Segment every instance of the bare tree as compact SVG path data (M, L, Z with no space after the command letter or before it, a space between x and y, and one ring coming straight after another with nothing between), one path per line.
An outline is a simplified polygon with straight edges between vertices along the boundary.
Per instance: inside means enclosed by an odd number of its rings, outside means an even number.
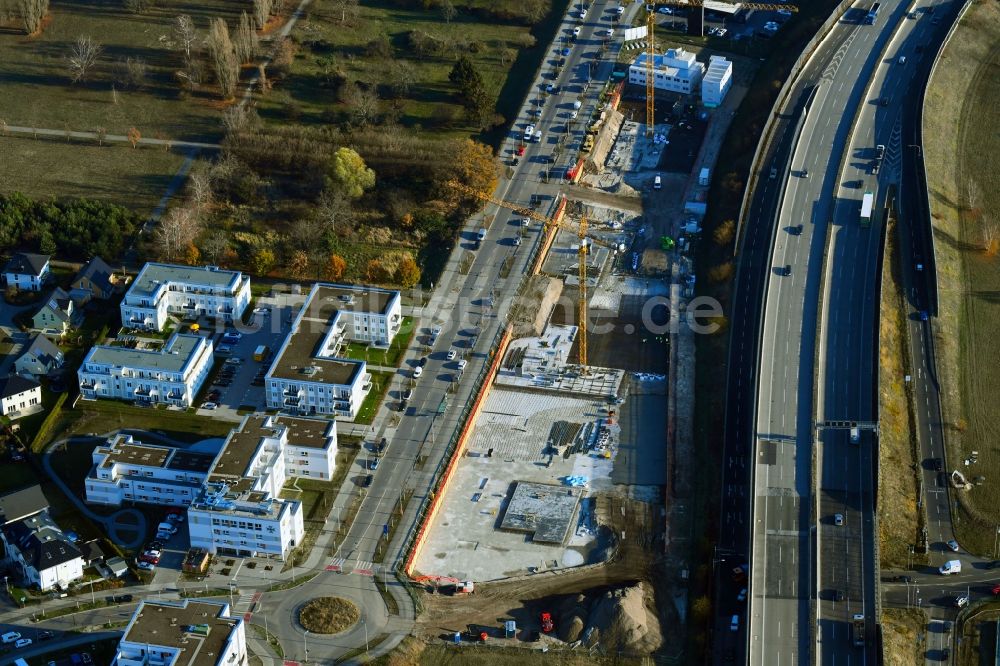
M126 57L128 58L118 60L115 64L115 80L125 88L139 88L144 84L147 70L147 66L144 60L139 58Z
M970 178L966 183L966 200L967 208L971 211L977 210L981 199L981 189L977 182Z
M205 239L200 247L201 253L207 260L213 264L217 264L229 248L229 242L224 231L217 231Z
M211 204L214 198L214 194L209 174L204 171L197 171L190 176L188 184L191 201L198 210L204 209Z
M189 208L183 207L173 209L164 217L160 220L155 230L153 239L160 257L166 260L178 260L182 254L194 241L201 230L201 223L194 211Z
M184 53L186 66L189 66L192 58L192 48L198 38L197 30L191 17L187 15L180 15L176 17L173 28L173 32L181 48Z
M89 73L99 57L101 50L101 46L88 36L79 36L72 47L69 59L69 66L71 79L73 83L85 81Z
M379 99L374 87L362 87L355 84L350 86L345 86L344 93L344 100L352 112L353 120L360 125L364 126L374 121L377 117L379 109Z
M247 105L232 106L223 113L223 123L227 133L231 133L248 130L258 126L260 120L253 108Z
M390 83L393 93L398 97L403 97L407 95L416 79L416 74L413 65L407 61L402 59L393 59L389 73L390 77Z
M211 24L207 43L214 69L223 97L228 99L234 95L239 76L239 65L229 33L228 28L224 20L216 17Z
M259 48L259 44L258 37L254 29L252 20L246 12L242 12L236 34L233 42L237 58L240 63L250 63L256 58Z
M441 14L445 21L450 24L450 22L457 16L457 10L451 0L441 0L440 5Z
M354 211L350 199L342 193L336 190L327 190L320 196L316 210L316 217L321 226L321 233L336 232L338 228L348 227L354 220Z
M989 256L995 256L1000 250L1000 224L990 216L983 218L981 231L983 251Z
M341 15L341 23L346 23L350 19L354 19L359 15L358 0L333 0L329 3L331 9L334 13L339 12Z
M254 18L259 29L263 29L266 25L274 9L274 0L253 0L253 8Z
M41 27L43 19L47 15L49 7L49 0L18 0L17 5L21 19L27 34L33 34L39 31Z

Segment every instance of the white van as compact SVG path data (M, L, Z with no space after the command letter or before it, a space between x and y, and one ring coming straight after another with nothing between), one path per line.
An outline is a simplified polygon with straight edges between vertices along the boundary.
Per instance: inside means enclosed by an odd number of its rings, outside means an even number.
M659 174L654 177L653 190L660 190L662 187L662 178Z
M859 427L855 426L850 429L850 442L853 444L858 444L860 439L860 431Z
M176 533L177 529L173 523L169 522L161 522L157 527L157 532L164 532L172 534Z
M939 567L939 573L942 575L949 575L959 573L961 573L962 568L962 564L960 560L949 560Z

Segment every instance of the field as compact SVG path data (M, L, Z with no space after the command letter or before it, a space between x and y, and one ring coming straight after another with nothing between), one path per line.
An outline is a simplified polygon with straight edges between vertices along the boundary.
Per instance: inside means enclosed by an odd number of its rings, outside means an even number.
M908 366L909 355L903 299L900 282L900 268L895 220L887 233L886 261L882 279L882 293L880 331L880 384L879 491L879 532L881 565L890 568L905 568L909 554L908 547L916 543L918 536L917 490L914 470L917 463L908 394L901 378L912 372Z
M468 55L483 77L489 98L498 99L513 68L518 77L528 79L532 71L525 71L541 58L540 47L530 48L536 41L527 25L519 21L488 20L465 6L475 3L455 2L458 13L449 23L443 20L440 9L407 9L394 2L364 0L356 17L343 18L335 8L321 4L312 9L308 18L298 23L291 36L301 46L286 76L277 81L272 92L259 101L258 110L265 119L323 124L348 122L357 117L356 88L375 91L379 97L377 115L389 116L406 128L433 129L435 137L456 137L478 132L480 126L466 118L454 84L447 78L459 55ZM544 45L548 38L538 37Z
M1000 436L1000 424L995 417L1000 404L1000 378L995 371L995 359L1000 358L1000 338L995 334L1000 317L1000 260L997 256L997 242L989 237L1000 220L999 136L982 128L997 128L1000 116L1000 8L994 3L975 3L961 22L930 85L924 111L924 135L939 282L940 312L934 323L937 360L942 385L949 468L987 477L985 484L958 496L960 514L955 526L959 539L968 550L981 553L993 551L993 532L1000 519L1000 483L988 472L1000 466L1000 450L994 445ZM973 450L980 451L979 465L965 469L961 461Z
M53 429L54 436L58 438L95 433L101 434L122 428L152 431L171 439L186 442L194 442L213 437L225 437L235 424L229 422L197 416L194 411L173 411L160 408L142 408L112 400L81 401L75 409L65 407L58 423Z

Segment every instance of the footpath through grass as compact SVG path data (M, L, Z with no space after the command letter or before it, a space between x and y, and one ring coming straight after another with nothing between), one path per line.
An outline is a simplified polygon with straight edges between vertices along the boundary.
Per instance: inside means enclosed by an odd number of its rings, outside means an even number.
M929 86L924 109L924 148L929 184L939 282L940 313L933 322L936 357L941 382L949 469L960 469L969 477L984 475L987 481L967 492L955 492L960 511L955 526L960 543L974 553L992 553L995 527L1000 523L1000 479L989 472L1000 467L1000 450L994 445L1000 438L1000 375L996 371L996 359L1000 358L1000 298L1000 258L997 254L1000 233L996 228L1000 221L1000 136L994 130L1000 123L1000 6L995 3L975 3L960 23ZM973 450L980 452L978 464L966 467L963 462Z

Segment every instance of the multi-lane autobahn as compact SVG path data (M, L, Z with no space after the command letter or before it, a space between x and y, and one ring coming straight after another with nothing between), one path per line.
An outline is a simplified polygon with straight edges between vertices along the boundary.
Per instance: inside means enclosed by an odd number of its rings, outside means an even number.
M849 619L856 613L866 616L866 635L875 632L876 574L873 474L874 433L862 430L854 443L848 428L816 429L815 424L835 421L872 422L874 418L874 346L882 218L863 228L858 219L863 192L875 192L879 205L885 204L885 185L899 178L900 114L919 57L937 22L922 19L930 15L919 3L888 2L873 25L866 25L856 7L829 33L807 65L785 111L791 116L778 130L770 165L778 168L773 179L766 173L752 211L761 217L749 228L743 249L741 294L736 307L753 308L755 295L763 293L763 326L760 341L758 398L753 416L746 413L753 386L752 374L730 377L730 403L727 415L727 459L748 458L740 443L755 419L753 458L752 552L749 643L751 663L794 663L815 659L829 664L874 658L873 641L861 652L853 644ZM751 522L734 500L725 514L732 542L723 546L739 553L739 537ZM752 318L739 336L734 330L734 355L755 353ZM744 483L749 475L736 464L726 474L727 485ZM873 173L872 162L877 144L889 146L878 175ZM768 211L781 206L768 224Z

